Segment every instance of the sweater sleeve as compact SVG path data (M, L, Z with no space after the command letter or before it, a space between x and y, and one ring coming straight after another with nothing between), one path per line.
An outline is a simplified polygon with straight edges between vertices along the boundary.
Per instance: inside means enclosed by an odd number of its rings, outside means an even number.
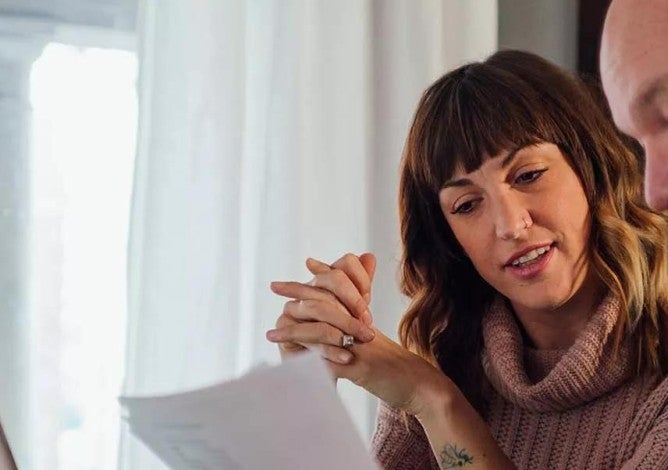
M663 414L659 418L652 429L648 433L638 447L631 458L622 465L622 470L645 470L668 469L668 410L664 410Z
M623 463L622 470L645 470L668 469L668 378L665 378L655 391L646 401L648 410L657 410L641 415L638 421L649 423L650 428L636 447L630 459ZM630 434L634 434L634 428Z
M384 402L379 402L378 411L375 429L371 444L371 450L381 468L387 470L438 470L439 468L423 428L415 418L411 417L406 421L400 411L392 408Z

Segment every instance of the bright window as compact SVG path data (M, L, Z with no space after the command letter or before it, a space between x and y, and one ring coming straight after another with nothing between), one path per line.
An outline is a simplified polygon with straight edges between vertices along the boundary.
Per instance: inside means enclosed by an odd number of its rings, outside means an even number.
M120 391L124 362L126 311L126 250L137 118L137 62L135 54L127 51L78 47L54 43L47 46L33 67L31 77L31 100L33 111L31 177L30 264L30 285L29 289L31 350L30 389L31 426L29 430L34 466L40 469L115 469L119 434L119 410L116 398Z

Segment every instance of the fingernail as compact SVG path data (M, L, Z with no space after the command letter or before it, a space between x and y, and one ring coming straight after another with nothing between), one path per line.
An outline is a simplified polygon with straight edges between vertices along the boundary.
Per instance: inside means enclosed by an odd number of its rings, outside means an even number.
M360 331L360 339L365 342L368 342L374 339L375 335L375 333L371 328L365 327Z
M266 338L271 341L274 341L279 339L279 336L277 330L270 330L266 332Z
M363 322L368 326L369 326L373 323L372 316L369 310L368 309L362 314Z

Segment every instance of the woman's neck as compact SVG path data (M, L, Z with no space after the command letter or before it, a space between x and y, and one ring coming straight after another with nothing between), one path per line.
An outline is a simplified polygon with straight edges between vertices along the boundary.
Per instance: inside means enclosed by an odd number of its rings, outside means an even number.
M586 280L576 294L564 303L554 308L542 310L531 309L514 302L510 302L525 338L532 347L541 350L564 350L569 348L574 342L587 323L604 296L605 287L599 280L592 277Z

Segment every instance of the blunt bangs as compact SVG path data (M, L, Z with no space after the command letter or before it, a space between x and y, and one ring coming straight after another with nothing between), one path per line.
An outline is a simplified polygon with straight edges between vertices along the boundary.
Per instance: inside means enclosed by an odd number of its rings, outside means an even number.
M518 75L488 63L475 63L460 68L445 76L426 91L423 100L426 110L425 122L433 123L432 129L423 129L428 134L423 141L434 142L432 148L425 148L422 157L426 159L426 167L431 169L425 182L437 194L443 184L450 179L458 168L463 168L467 173L478 169L486 159L497 155L501 152L541 142L551 142L566 148L564 132L557 123L569 121L568 112L552 100L546 91Z

